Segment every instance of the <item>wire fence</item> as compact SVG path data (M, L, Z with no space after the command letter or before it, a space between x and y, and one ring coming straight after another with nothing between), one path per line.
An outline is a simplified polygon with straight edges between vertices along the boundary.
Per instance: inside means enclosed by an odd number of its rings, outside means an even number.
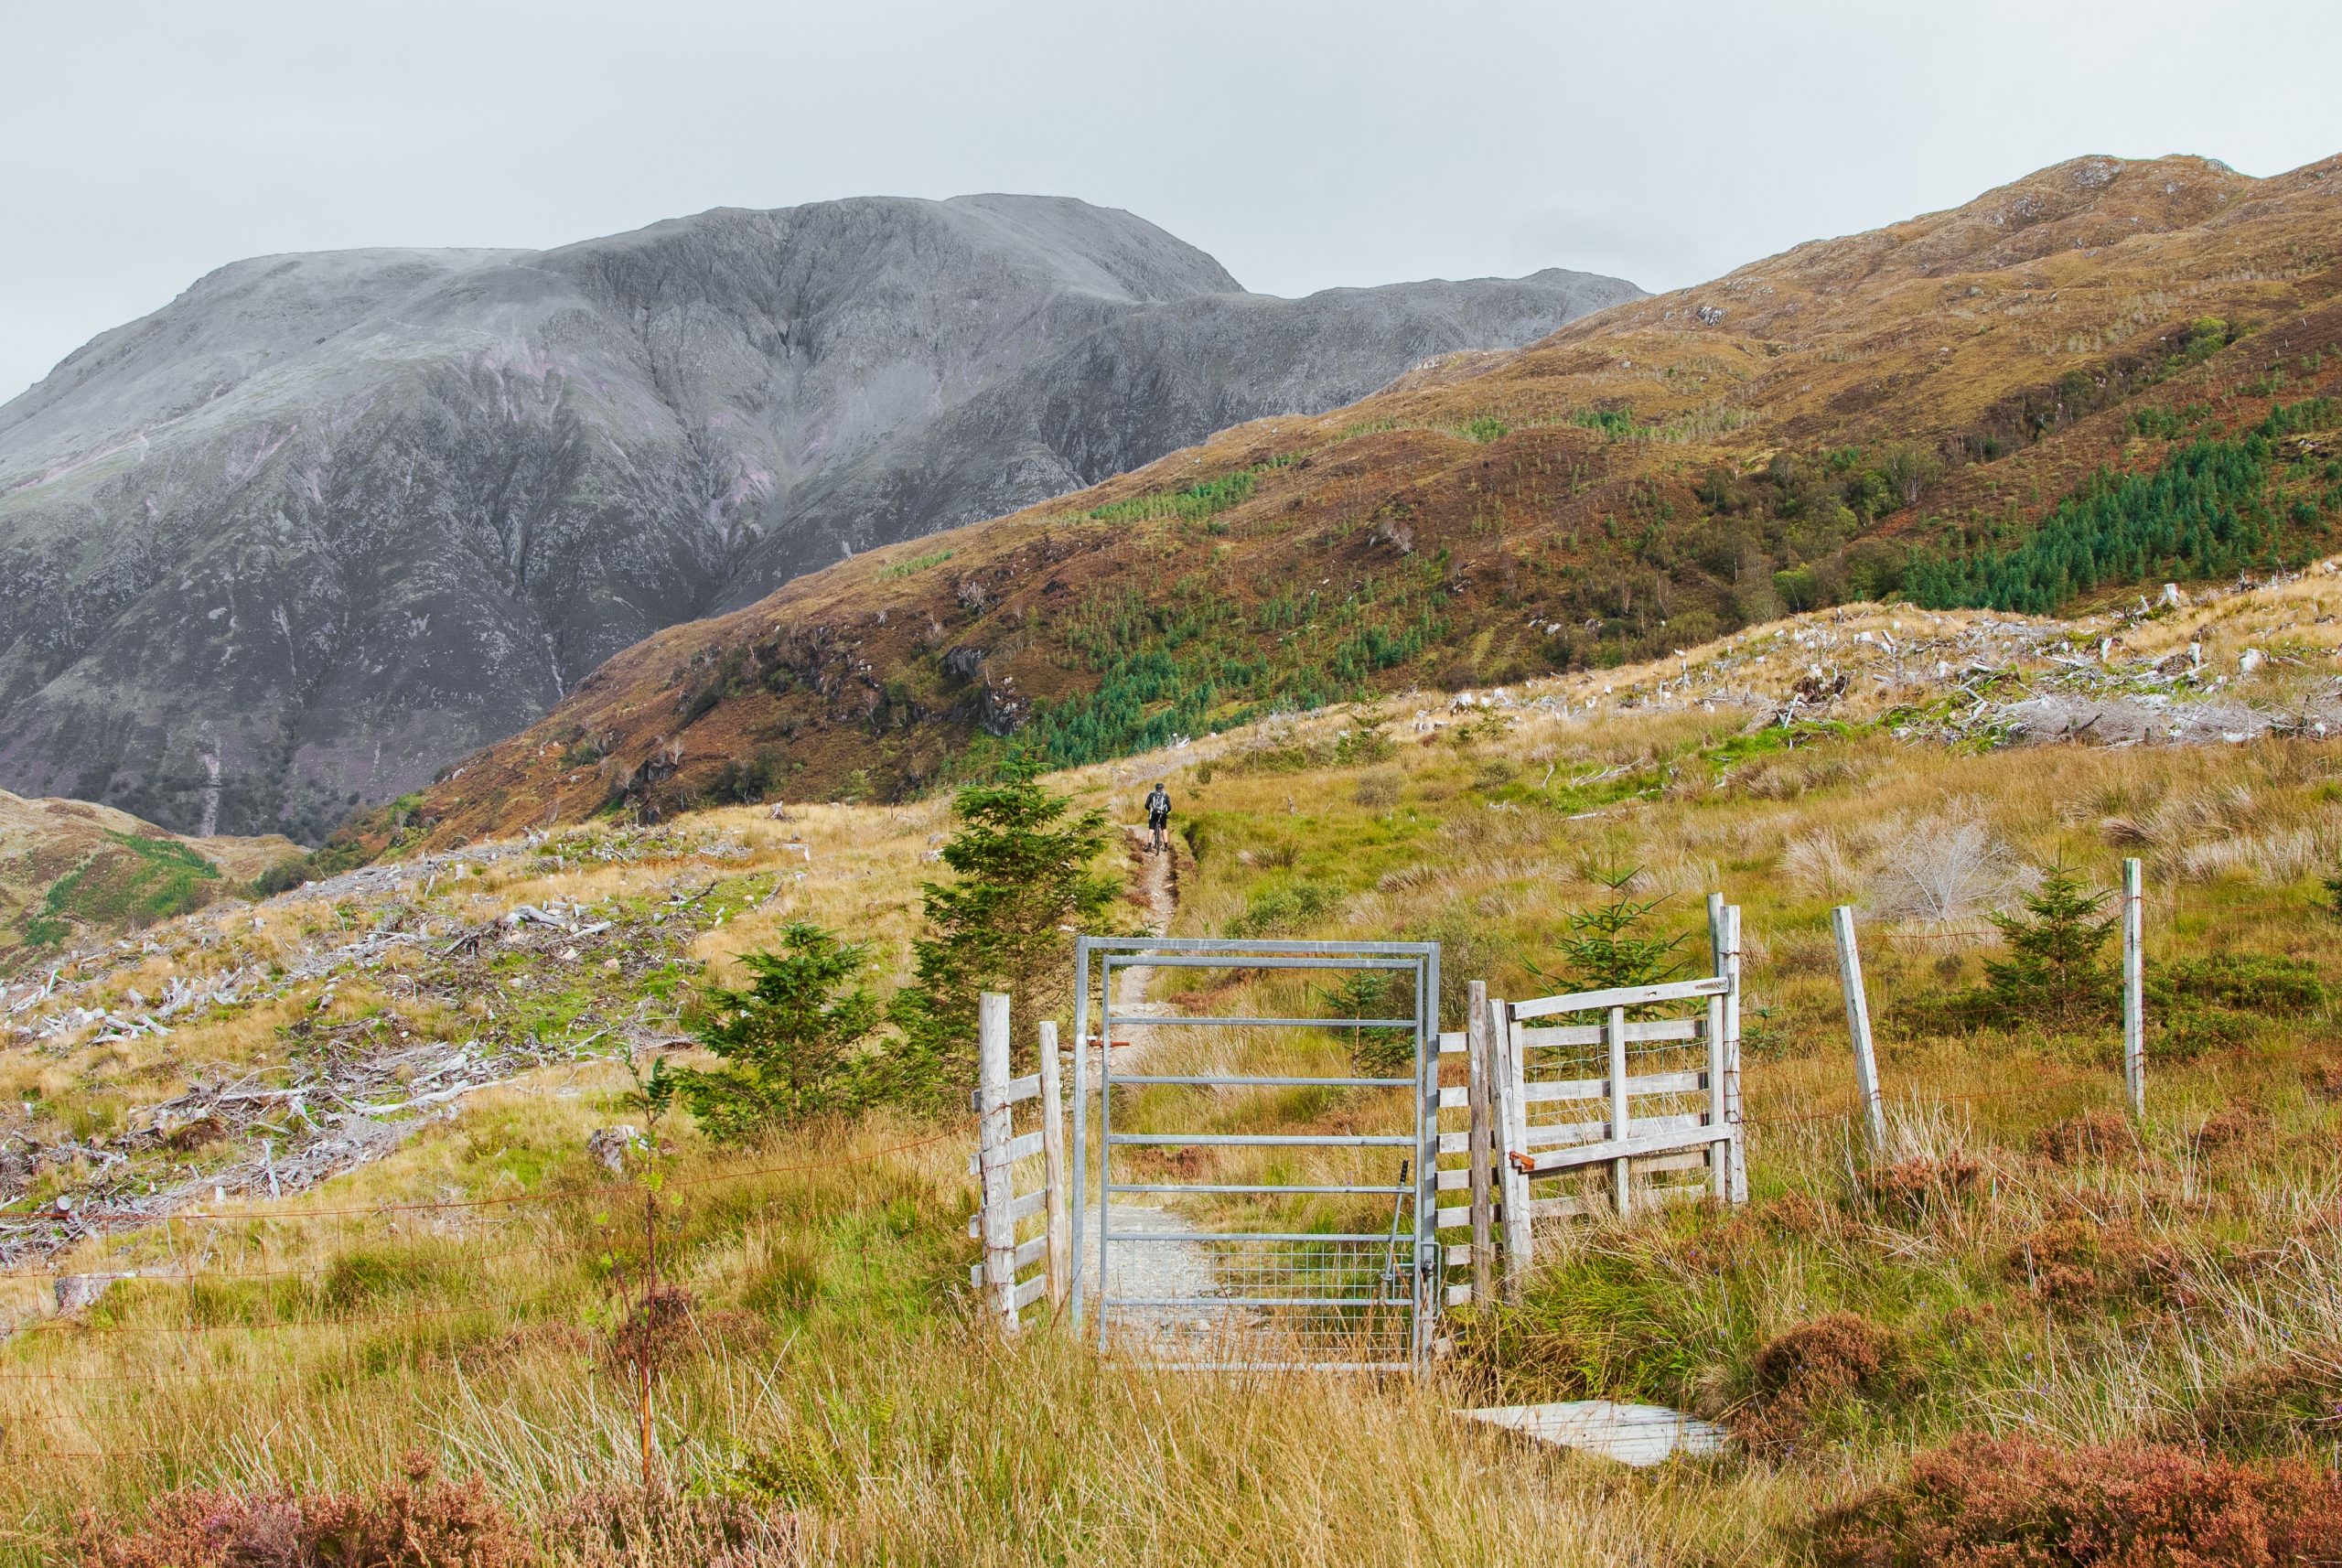
M1180 1296L1148 1329L1182 1340L1241 1334L1256 1344L1263 1334L1288 1336L1305 1354L1351 1353L1381 1341L1398 1320L1386 1298L1394 1264L1387 1238L1262 1238L1222 1244L1211 1263L1228 1300ZM75 1212L69 1221L98 1238L161 1226L265 1226L398 1219L432 1214L490 1211L527 1206L611 1201L865 1165L971 1135L975 1118L964 1116L922 1135L865 1151L659 1181L628 1179L480 1197L291 1208L205 1209L162 1214L134 1210ZM272 1317L259 1322L135 1324L50 1320L34 1326L24 1344L88 1338L109 1346L150 1337L186 1340L209 1336L272 1336L310 1331L349 1332L500 1315L526 1322L537 1303L481 1301L388 1313ZM304 1381L315 1373L305 1367L211 1368L181 1363L106 1371L0 1369L0 1385L41 1389L274 1387ZM2119 1093L2121 1085L2105 1073L2075 1072L1985 1089L1895 1096L1939 1105L2064 1097L2081 1088ZM315 1278L343 1265L338 1261L248 1270L177 1267L114 1277L176 1285ZM2315 904L2208 906L2194 910L2158 899L2145 904L2164 927L2186 917L2295 919L2335 913ZM1744 1113L1736 1120L1749 1129L1786 1129L1860 1118L1869 1107L1860 1095L1806 1111ZM1999 924L1925 930L1871 929L1867 934L1890 942L1991 942L2009 934ZM173 1452L158 1444L79 1451L42 1444L43 1457L99 1462ZM68 1430L75 1423L50 1412L19 1408L0 1412L0 1427L22 1423ZM584 1238L497 1249L501 1258L553 1255L593 1244ZM1298 1269L1329 1288L1287 1301L1278 1282L1290 1282ZM0 1271L0 1281L57 1282L58 1271ZM1681 1047L1648 1044L1630 1052L1639 1059Z
M471 1199L422 1200L328 1208L257 1209L235 1213L203 1210L155 1213L143 1210L104 1211L78 1210L59 1219L87 1227L125 1226L145 1229L162 1224L275 1224L334 1219L398 1218L421 1213L459 1211L590 1197L605 1199L655 1190L641 1181L626 1181L566 1187ZM929 1135L861 1154L661 1181L655 1191L688 1190L726 1183L835 1169L871 1162L966 1135L974 1121L965 1117ZM0 1272L0 1278L55 1278L54 1273ZM207 1273L207 1278L233 1278L233 1273Z
M715 1173L652 1185L638 1181L556 1188L486 1199L448 1200L231 1215L167 1216L216 1223L273 1223L279 1220L392 1216L532 1202L564 1202L585 1195L607 1199L772 1177L865 1165L968 1135L973 1118L961 1118L922 1136L857 1153ZM517 1321L526 1321L536 1303L497 1299L373 1314L273 1317L263 1322L205 1324L128 1324L50 1320L35 1325L23 1342L28 1347L66 1337L119 1343L122 1337L280 1336L298 1331L349 1332L497 1315ZM0 1383L27 1390L71 1388L208 1389L221 1386L258 1388L299 1383L312 1374L301 1367L240 1369L194 1365L184 1362L115 1371L0 1369ZM293 1270L161 1272L131 1277L176 1285L247 1279L275 1279L325 1273L336 1265L325 1264ZM154 1445L129 1445L105 1450L70 1450L42 1444L43 1457L100 1461L169 1451ZM14 1401L0 1414L0 1449L10 1426L32 1420L50 1428L60 1424L56 1413L26 1409ZM501 1250L500 1256L542 1255L565 1250L561 1242ZM14 1271L3 1277L56 1282L63 1273ZM115 1216L153 1224L160 1216Z

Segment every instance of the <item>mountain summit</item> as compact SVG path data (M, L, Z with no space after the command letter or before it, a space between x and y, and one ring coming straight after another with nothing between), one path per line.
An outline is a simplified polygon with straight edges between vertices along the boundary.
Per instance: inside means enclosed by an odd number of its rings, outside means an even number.
M0 413L0 785L106 801L177 829L318 836L354 804L412 790L464 751L527 726L610 655L675 622L753 602L784 581L861 551L1048 499L1264 413L1313 413L1357 399L1433 354L1520 345L1640 291L1618 280L1550 270L1529 278L1336 290L1295 301L1249 295L1209 255L1132 215L1063 199L993 195L933 201L871 198L770 211L720 209L557 250L374 250L252 259L220 269L159 312L96 338Z

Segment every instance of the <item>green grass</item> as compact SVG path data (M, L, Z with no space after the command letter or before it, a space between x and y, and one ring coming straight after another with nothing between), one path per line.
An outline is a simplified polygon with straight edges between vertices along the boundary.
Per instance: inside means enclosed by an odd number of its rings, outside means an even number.
M1570 416L1574 424L1598 432L1613 442L1649 434L1649 428L1638 424L1631 410L1614 408L1580 410Z
M948 549L924 553L908 560L888 564L880 571L879 575L882 580L899 580L942 564L952 558L954 553Z
M24 927L29 946L51 946L65 940L76 920L106 929L138 928L199 908L213 896L221 878L218 868L187 845L175 841L107 831L105 836L116 850L102 850L48 887L39 911Z
M1199 521L1241 503L1252 495L1260 468L1243 468L1176 490L1154 492L1095 508L1086 514L1090 521L1112 522L1137 521L1168 518Z

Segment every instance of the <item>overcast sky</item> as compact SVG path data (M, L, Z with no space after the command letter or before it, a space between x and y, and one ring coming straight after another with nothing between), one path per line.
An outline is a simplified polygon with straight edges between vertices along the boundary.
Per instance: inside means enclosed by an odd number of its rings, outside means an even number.
M2328 0L1780 4L1194 0L1189 3L785 0L414 0L362 7L306 0L0 0L0 399L15 393L96 332L158 307L209 269L253 253L382 244L549 246L720 205L770 207L862 194L1055 193L1131 209L1210 252L1250 288L1289 295L1335 285L1522 273L1552 264L1619 274L1654 290L1694 282L1791 244L1938 209L2074 155L2197 152L2264 176L2342 150L2342 4Z

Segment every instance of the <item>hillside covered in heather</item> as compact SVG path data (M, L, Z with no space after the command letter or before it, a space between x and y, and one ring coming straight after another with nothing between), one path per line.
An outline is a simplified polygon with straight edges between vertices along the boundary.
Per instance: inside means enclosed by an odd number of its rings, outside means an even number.
M2082 158L1886 230L1801 245L1699 286L1610 307L1518 352L1458 355L1323 416L1256 420L1074 496L828 568L732 615L668 629L607 662L543 721L453 770L399 819L449 839L532 820L765 798L898 798L930 787L1013 736L1071 765L1262 715L1384 690L1485 686L1650 657L1802 608L1899 594L1923 605L2054 612L2137 584L2229 578L2306 558L2327 535L2342 489L2337 413L2341 159L2258 180L2204 158Z

